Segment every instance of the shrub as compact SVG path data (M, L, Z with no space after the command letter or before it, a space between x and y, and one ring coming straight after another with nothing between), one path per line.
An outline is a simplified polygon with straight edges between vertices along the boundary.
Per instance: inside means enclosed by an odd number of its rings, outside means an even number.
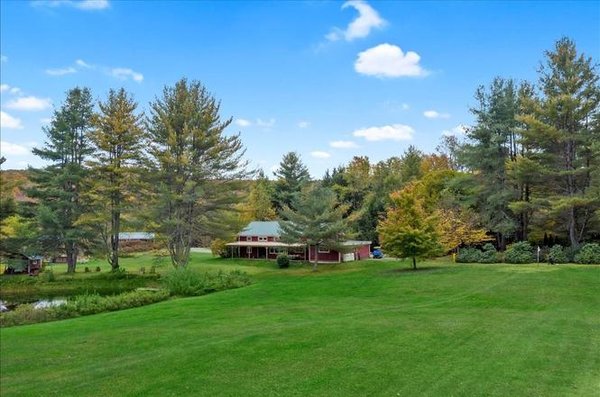
M100 272L101 270L101 269L98 265L95 269L96 272Z
M553 246L549 249L549 250L546 258L548 262L553 264L556 263L568 263L569 261L564 249L561 245L557 244Z
M56 281L56 277L53 271L51 270L45 270L44 273L45 277L47 282L52 282Z
M290 264L290 260L288 255L286 254L278 254L276 261L279 268L288 268Z
M475 248L469 248L464 248L460 249L456 259L457 262L464 263L477 263L481 261L482 252Z
M483 247L483 252L480 253L480 262L483 263L495 263L497 260L497 253L496 249L494 245L490 243L486 243Z
M64 305L56 306L40 309L35 309L32 304L26 304L18 306L14 311L6 312L0 314L0 326L4 327L63 319L104 312L119 310L141 306L165 300L169 297L169 293L164 290L136 290L112 296L107 296L103 297L97 294L87 294L75 296Z
M216 273L205 273L203 274L195 272L187 268L181 268L170 272L164 277L164 282L171 295L186 296L198 296L213 292L245 286L250 284L250 280L246 273L238 271L233 271L226 273L220 271Z
M526 241L522 241L509 245L506 251L504 256L506 263L520 264L529 263L534 261L533 249L530 243Z
M228 249L224 240L218 239L214 239L211 243L210 248L213 256L219 256L223 258L228 257Z
M90 271L89 267L85 267L84 270L85 273L89 273Z
M577 254L576 254L574 259L576 263L585 264L600 264L600 244L596 243L588 243L581 247L581 248Z

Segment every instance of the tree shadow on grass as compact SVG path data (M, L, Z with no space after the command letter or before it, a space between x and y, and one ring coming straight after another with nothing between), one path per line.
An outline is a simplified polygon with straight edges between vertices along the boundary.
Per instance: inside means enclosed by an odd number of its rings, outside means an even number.
M415 269L411 268L413 267L407 268L401 268L389 269L381 272L381 274L388 276L396 276L414 274L421 273L425 273L436 272L446 268L442 266L426 266L428 267L423 267Z

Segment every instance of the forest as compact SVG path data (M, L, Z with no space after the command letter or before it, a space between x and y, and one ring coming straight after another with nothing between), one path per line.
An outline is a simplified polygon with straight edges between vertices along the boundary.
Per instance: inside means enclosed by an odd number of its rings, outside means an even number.
M600 263L600 79L594 60L578 52L574 41L564 37L543 55L535 82L499 77L474 89L473 123L460 135L443 136L434 153L425 153L412 146L396 156L377 162L361 155L313 180L297 152L285 153L273 176L250 168L240 135L226 132L233 120L220 117L220 103L200 82L183 79L168 87L144 111L125 89L111 90L106 98L96 104L89 89L80 86L70 89L45 131L46 143L32 151L49 165L24 172L2 171L1 231L3 252L47 255L66 252L69 271L74 273L80 254L104 255L114 270L119 268L119 232L151 230L168 250L174 267L186 267L191 246L226 243L251 220L299 220L298 213L315 214L325 229L335 222L333 238L353 238L371 241L392 256L417 258L458 253L462 261L498 261L498 252L525 252L525 261L533 261L533 247L541 247L544 261ZM318 194L333 199L308 200Z

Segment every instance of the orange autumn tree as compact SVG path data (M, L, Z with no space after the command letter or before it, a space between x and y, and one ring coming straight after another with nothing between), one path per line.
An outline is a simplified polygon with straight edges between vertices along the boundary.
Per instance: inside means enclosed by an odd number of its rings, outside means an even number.
M379 223L378 230L382 247L389 255L401 258L412 258L413 269L417 269L417 258L421 258L435 255L440 251L439 238L436 229L438 223L435 216L427 213L424 208L423 203L415 191L415 184L410 184L404 188L390 195L391 205L386 214L386 218Z

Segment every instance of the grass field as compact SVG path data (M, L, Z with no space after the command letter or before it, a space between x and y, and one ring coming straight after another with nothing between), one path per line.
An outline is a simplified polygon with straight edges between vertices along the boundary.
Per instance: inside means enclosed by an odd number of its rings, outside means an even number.
M421 263L422 271L407 271L409 263L396 261L369 261L324 267L314 274L306 268L275 269L273 263L216 260L202 254L195 254L191 266L197 269L241 269L253 274L254 285L196 298L178 299L136 309L0 330L0 395L5 396L149 396L370 396L595 396L600 391L600 267L568 265L453 265L443 261Z

